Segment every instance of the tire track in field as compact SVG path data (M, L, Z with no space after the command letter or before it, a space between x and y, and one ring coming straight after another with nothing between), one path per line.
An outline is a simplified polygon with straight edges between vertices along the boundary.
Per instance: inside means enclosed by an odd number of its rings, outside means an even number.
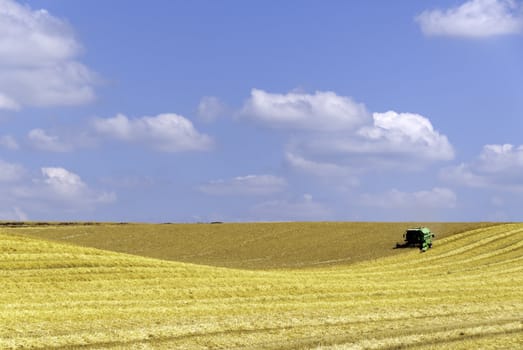
M523 238L523 229L518 229L497 233L495 233L491 236L477 240L473 242L468 244L462 245L456 248L452 248L447 252L428 257L425 261L427 262L436 261L440 259L445 259L449 257L462 254L465 252L469 252L473 250L476 250L480 247L490 246L498 248L495 244L496 241L500 241L506 238L518 237Z
M523 238L523 228L511 230L505 230L499 231L506 225L483 229L475 230L484 234L490 231L494 231L493 234L475 241L474 236L467 232L466 237L456 238L453 236L446 238L439 244L425 253L420 253L419 257L415 259L415 254L411 254L390 258L385 258L381 260L379 265L362 263L361 273L371 273L375 271L379 273L391 273L406 269L410 270L427 269L437 269L439 265L452 264L457 264L466 260L459 257L466 253L473 255L478 248L483 247L490 250L494 255L497 250L496 242L506 239L520 243ZM451 238L454 244L446 244ZM460 244L456 244L456 241L465 241ZM440 249L444 251L439 253Z
M423 266L417 267L414 269L418 271L425 270L441 270L442 268L460 266L457 271L472 270L468 267L471 265L476 269L483 269L488 266L489 261L491 260L498 263L505 261L505 256L510 256L515 255L515 258L521 258L523 255L523 240L518 237L511 237L512 239L501 248L491 249L490 244L489 246L485 245L487 247L486 252L481 253L480 251L472 250L466 255L462 255L457 259L449 259L441 258L441 262L439 259L431 259L428 261L432 262L439 261L435 266ZM499 239L501 240L508 237L504 237Z
M42 346L42 348L58 350L75 349L89 349L117 347L122 348L129 348L133 345L150 343L159 344L170 344L174 346L190 339L217 338L242 337L259 333L280 334L285 339L285 332L302 328L306 330L310 328L315 330L341 327L349 329L351 325L364 323L368 325L369 321L358 321L342 322L326 324L309 324L259 328L253 329L233 329L204 332L198 332L169 336L159 336L152 333L144 338L121 341L103 341L87 344L67 344L55 346ZM390 343L399 342L408 348L425 344L419 341L420 334L417 329L402 330L399 336L397 331L383 331L373 332L374 337L366 338L367 334L346 336L333 335L322 337L318 335L291 339L259 342L237 347L226 347L230 350L254 349L299 349L316 347L319 343L327 343L331 345L344 345L348 343L356 349L395 349L395 346L376 346L372 343L382 343L386 340ZM423 331L432 335L428 344L443 343L456 332L464 333L466 334L458 334L458 339L486 337L497 334L523 333L521 319L513 318L487 321L453 324L435 327L424 327ZM391 320L383 319L372 322L372 327L368 330L377 329L384 329ZM431 315L414 318L420 321L424 319L431 320ZM484 328L502 328L489 332L485 332ZM481 328L481 333L474 331ZM224 348L217 344L216 348Z
M359 337L353 335L321 336L304 337L284 341L262 342L246 346L231 348L231 350L266 350L315 349L319 350L380 349L385 350L409 348L413 348L429 344L444 344L467 339L485 338L505 334L523 334L523 327L521 319L512 318L503 320L463 323L434 327L423 326L424 333L420 333L419 330L385 331L380 330L367 338L365 334ZM429 340L423 340L425 334L429 334Z

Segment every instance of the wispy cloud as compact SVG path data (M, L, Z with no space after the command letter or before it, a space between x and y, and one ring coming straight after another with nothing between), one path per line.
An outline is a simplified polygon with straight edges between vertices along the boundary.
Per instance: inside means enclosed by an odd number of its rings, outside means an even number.
M0 146L10 150L18 150L20 147L14 136L8 135L2 135L4 136L0 136Z
M16 206L9 209L4 210L0 211L0 220L8 220L25 221L29 220L29 215L20 208Z
M20 180L25 174L25 169L22 165L14 163L10 163L2 160L0 160L0 182L11 182Z
M200 101L197 109L197 113L200 119L208 123L212 122L230 112L228 107L218 98L213 96L204 96Z
M453 191L447 188L441 188L437 187L430 190L426 190L411 192L405 192L394 189L384 193L378 194L363 194L361 197L361 203L367 206L394 209L445 208L455 208L457 201L457 196Z
M268 195L280 192L284 190L287 184L286 180L280 177L269 175L246 175L227 180L215 180L200 186L199 190L204 193L211 195L228 196L251 196Z
M308 194L304 194L301 198L297 198L293 200L274 200L260 203L254 206L251 210L251 214L254 220L261 221L310 221L327 220L333 217L330 209L323 204L314 200L312 195Z
M444 168L440 173L440 177L447 182L468 187L472 187L489 189L499 189L511 191L523 191L523 178L521 175L523 172L523 145L519 146L515 146L510 144L492 144L485 145L477 158L471 162L458 164L460 165Z
M54 152L69 152L73 150L72 145L66 143L60 140L57 136L53 135L49 135L45 130L39 129L32 129L28 134L28 139L31 145L38 150Z

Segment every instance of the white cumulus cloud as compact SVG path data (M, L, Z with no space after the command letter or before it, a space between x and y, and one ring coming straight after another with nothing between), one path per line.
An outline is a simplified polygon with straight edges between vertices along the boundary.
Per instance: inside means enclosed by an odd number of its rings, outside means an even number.
M444 168L439 174L442 179L452 183L469 187L486 188L523 191L523 145L517 146L509 144L490 144L484 146L481 152L474 161L467 163L462 163L456 166L448 167Z
M383 113L370 113L363 104L356 102L349 97L339 95L333 92L318 91L313 94L294 92L283 94L270 93L260 89L253 89L238 114L244 119L272 128L276 128L293 132L286 146L285 155L287 164L296 169L320 176L344 178L349 179L351 183L357 184L358 180L355 175L381 168L420 169L433 162L450 160L454 158L454 149L446 136L435 129L428 118L419 114L390 111Z
M76 197L80 194L86 191L87 186L81 179L78 175L67 170L63 168L57 167L45 167L41 169L41 171L44 178L43 182L58 195L62 197Z
M509 144L488 144L490 145L485 145L479 157L479 169L486 173L504 173L517 170L519 171L523 171L523 145L517 146Z
M22 220L26 220L28 216L35 217L44 217L54 220L65 217L73 213L82 215L100 205L105 205L116 201L116 193L95 189L82 180L79 175L62 167L42 167L37 175L30 176L31 172L20 165L10 163L0 160L0 196L2 200L0 204L0 218Z
M93 190L83 181L79 175L61 167L43 167L41 170L41 177L33 179L32 184L22 184L14 188L10 192L16 201L26 201L26 206L31 205L39 205L46 207L50 205L54 206L58 204L65 205L68 211L72 211L76 209L91 207L98 203L108 203L116 201L116 195L112 192L108 192Z
M385 113L373 113L374 125L362 128L357 132L365 140L355 147L356 152L361 151L370 153L393 154L409 154L413 157L420 157L424 159L437 160L449 160L454 158L454 151L446 136L441 134L434 129L429 119L418 114L406 113L398 113L393 111L389 111Z
M523 7L520 1L509 0L470 0L459 6L443 10L438 9L423 12L415 18L419 24L424 34L429 35L449 36L478 38L519 33L523 32Z
M231 195L235 196L239 195L244 196L269 195L283 191L287 184L286 179L272 175L246 175L227 180L215 180L200 186L199 190L204 193L211 195Z
M287 161L291 166L324 176L331 176L335 174L355 174L367 172L377 168L397 168L412 170L417 170L433 162L450 160L454 158L454 150L447 137L436 130L428 118L417 114L389 111L385 113L373 113L373 124L363 126L353 132L335 133L318 133L296 136L287 146Z
M103 119L99 118L93 121L93 125L96 132L108 138L126 142L145 144L155 150L165 152L202 151L209 150L213 145L213 141L211 137L205 134L198 132L191 121L182 116L172 113L167 113L154 116L146 116L139 118L130 119L123 114L119 114L112 118Z
M245 103L239 114L243 117L273 128L307 130L343 130L352 129L364 123L369 117L364 105L356 102L349 97L340 96L333 92L318 91L312 94L293 92L282 94L269 93L259 89L252 89L250 98Z
M82 48L68 23L55 17L45 10L35 10L11 0L0 0L0 109L8 109L15 110L25 105L36 106L69 105L81 104L91 101L94 97L93 85L96 79L95 74L77 60Z

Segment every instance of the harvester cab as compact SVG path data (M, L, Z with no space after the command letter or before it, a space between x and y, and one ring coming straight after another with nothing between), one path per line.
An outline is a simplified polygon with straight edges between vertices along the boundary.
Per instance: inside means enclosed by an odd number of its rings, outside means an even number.
M397 244L397 247L419 247L423 252L432 247L432 240L435 236L430 230L429 228L425 227L419 227L415 228L410 228L406 230L404 236L403 234L404 240L404 245Z

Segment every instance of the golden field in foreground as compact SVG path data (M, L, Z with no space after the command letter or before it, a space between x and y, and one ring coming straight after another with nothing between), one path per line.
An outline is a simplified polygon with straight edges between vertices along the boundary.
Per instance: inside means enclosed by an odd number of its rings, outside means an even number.
M458 349L519 348L523 339L523 224L505 224L468 230L436 240L433 248L422 255L417 249L399 249L384 257L373 256L352 264L312 267L315 261L337 260L336 256L326 260L324 256L305 259L307 268L267 269L245 270L162 260L65 244L27 236L25 231L37 228L0 229L0 348L83 349L351 349L449 348ZM363 233L353 247L341 242L331 250L346 249L345 256L357 255L349 250L359 251L367 238ZM71 226L71 233L83 234L83 226ZM58 227L50 226L39 230L60 231ZM291 252L290 266L299 254ZM402 237L387 242L389 248ZM323 239L317 238L320 251Z

